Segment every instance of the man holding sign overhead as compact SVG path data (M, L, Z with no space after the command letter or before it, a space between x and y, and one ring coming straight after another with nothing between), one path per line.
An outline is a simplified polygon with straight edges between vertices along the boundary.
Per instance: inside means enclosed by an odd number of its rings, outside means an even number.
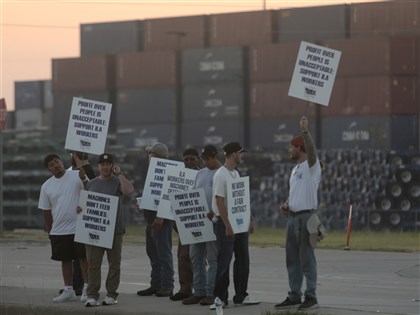
M302 136L296 136L292 139L288 150L289 156L292 161L297 162L291 173L289 195L288 199L280 208L282 213L288 216L286 231L286 262L288 273L290 290L285 301L275 305L275 309L283 309L296 307L300 310L305 310L317 308L318 304L316 294L317 270L314 249L311 245L310 240L310 234L307 228L307 223L318 207L317 192L321 177L321 165L316 155L316 150L314 142L308 131L308 120L304 115L300 121L300 127L302 132ZM305 277L307 287L304 293L304 303L301 302L302 293L301 288Z
M117 290L120 282L121 258L123 235L125 233L124 214L121 204L121 200L119 200L117 209L110 209L110 211L117 211L113 241L112 246L110 249L92 245L86 245L86 251L88 262L88 276L89 280L87 289L88 299L85 304L86 307L98 306L99 290L101 286L101 267L104 253L106 252L108 261L109 269L105 285L106 285L107 294L102 303L104 305L113 305L117 303ZM98 164L99 176L87 183L87 190L112 196L120 197L124 195L128 196L134 192L134 188L130 181L122 174L120 167L114 164L113 155L106 153L99 155Z

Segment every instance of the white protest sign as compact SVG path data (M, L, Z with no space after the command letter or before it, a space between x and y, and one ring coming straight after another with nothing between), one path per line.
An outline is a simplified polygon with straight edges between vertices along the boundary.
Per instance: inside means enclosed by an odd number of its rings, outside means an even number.
M249 176L245 177L241 177L237 179L232 179L227 182L227 208L229 221L235 234L245 232L249 230L251 212L250 211L250 199L249 180Z
M150 210L157 211L161 197L166 170L168 166L184 167L184 162L162 159L153 157L150 160L141 202L141 208Z
M72 104L67 133L65 145L65 149L66 149L90 153L98 155L102 154L104 152L111 113L112 104L91 100L74 97Z
M182 245L197 243L212 241L217 240L213 230L213 223L208 219L207 215L209 212L209 208L206 199L203 187L185 192L178 192L169 195L181 243Z
M319 104L328 106L339 62L342 52L321 46L302 41L300 47L288 95L294 97Z
M82 212L78 214L75 238L76 242L107 248L112 248L119 198L114 196L83 190L80 193L79 207L82 208Z
M198 170L190 169L185 168L183 164L182 166L167 166L165 174L165 179L163 183L161 198L159 204L157 217L173 220L174 216L171 208L171 204L169 196L172 193L183 191L187 191L193 188Z

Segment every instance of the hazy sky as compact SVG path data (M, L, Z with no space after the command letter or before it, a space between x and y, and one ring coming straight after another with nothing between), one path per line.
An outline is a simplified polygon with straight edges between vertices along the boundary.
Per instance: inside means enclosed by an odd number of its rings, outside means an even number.
M100 0L75 0L71 1L61 0L0 0L0 94L0 98L5 97L8 110L14 110L14 81L43 80L51 79L51 59L56 58L76 57L80 55L79 32L80 23L105 22L177 16L260 10L263 9L264 0L250 0L246 1L232 0L194 0L186 1L168 0L164 1L156 0L143 1L139 0L116 1ZM371 2L376 0L356 0L352 1L334 0L319 1L315 0L300 1L296 0L265 0L266 9L276 9L306 6L327 5L362 2Z

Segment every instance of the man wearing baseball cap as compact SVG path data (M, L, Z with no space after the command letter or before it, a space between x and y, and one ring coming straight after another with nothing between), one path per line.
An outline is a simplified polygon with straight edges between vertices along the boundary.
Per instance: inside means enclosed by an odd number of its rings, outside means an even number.
M101 305L112 305L117 304L118 289L120 282L122 245L125 228L124 212L122 208L122 201L119 197L118 207L109 211L117 211L112 248L110 249L92 245L86 245L86 251L88 262L88 269L89 281L87 291L88 298L85 304L86 307L93 307L98 305L99 293L101 285L101 267L104 254L106 251L109 267L105 285L107 293ZM99 156L98 161L99 176L89 181L86 186L86 190L90 191L118 197L129 196L134 192L134 188L130 181L125 177L118 165L114 164L114 159L112 155L108 153L104 153Z
M288 216L286 231L286 262L288 273L290 291L287 298L281 303L275 305L275 309L283 309L295 307L302 311L319 307L316 295L317 270L314 249L311 245L310 240L310 234L307 228L307 223L310 218L315 212L318 206L317 192L321 177L321 165L316 155L316 150L314 142L308 130L308 121L304 115L300 121L300 127L303 135L296 136L292 139L288 151L291 160L298 164L293 168L291 175L288 200L280 207L282 213ZM306 278L306 289L304 293L304 302L301 301L302 295L303 278Z
M197 304L204 305L212 305L214 302L214 291L217 269L217 241L210 241L208 242L203 242L190 245L190 256L193 268L193 281L194 295L183 299L182 304L187 305ZM200 156L204 163L205 167L198 172L195 183L195 188L203 188L206 196L207 203L210 207L212 203L213 178L215 173L222 165L218 158L218 149L213 145L207 145L202 150ZM212 221L214 214L211 208L208 217ZM213 222L213 228L215 235L217 225ZM208 264L208 268L206 270L206 264Z

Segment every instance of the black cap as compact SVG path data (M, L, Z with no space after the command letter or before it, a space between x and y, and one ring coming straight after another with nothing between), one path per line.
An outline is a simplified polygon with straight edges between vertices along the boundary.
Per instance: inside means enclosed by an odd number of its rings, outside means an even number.
M209 144L211 145L206 145L202 150L200 155L204 158L207 157L212 157L216 156L218 152L217 148L213 145Z
M47 167L48 167L49 162L50 162L55 159L57 159L61 160L59 156L56 154L51 154L47 155L44 159L44 166Z
M223 147L223 151L224 151L226 155L229 155L236 152L242 153L240 152L246 152L241 145L237 142L229 142Z
M192 148L190 148L186 149L183 153L183 157L187 156L188 155L192 155L198 157L199 155L198 151L196 149Z
M114 163L113 157L112 155L107 153L104 153L100 155L98 159L98 163L108 162L110 163Z

